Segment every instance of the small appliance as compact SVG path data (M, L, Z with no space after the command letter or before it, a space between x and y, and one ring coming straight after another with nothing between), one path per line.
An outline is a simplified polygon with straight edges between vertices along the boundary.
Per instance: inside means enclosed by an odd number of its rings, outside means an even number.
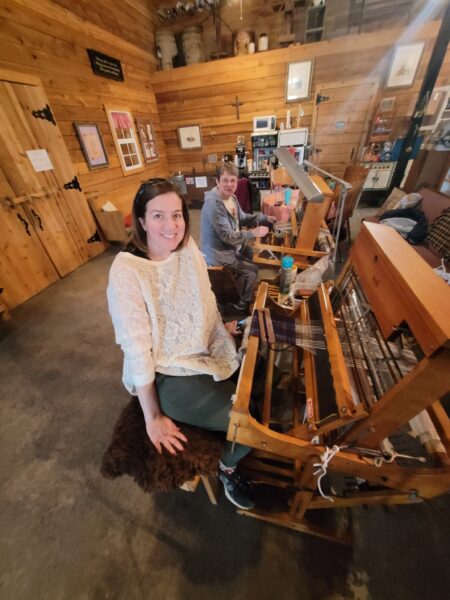
M269 116L257 116L253 118L253 133L256 134L261 132L274 131L276 127L276 115L271 115Z

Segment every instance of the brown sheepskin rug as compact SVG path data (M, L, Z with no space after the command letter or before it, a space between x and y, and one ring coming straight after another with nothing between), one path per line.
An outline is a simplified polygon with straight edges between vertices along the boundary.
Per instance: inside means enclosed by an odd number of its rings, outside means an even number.
M219 459L224 445L224 435L181 423L176 423L189 440L184 451L174 456L165 451L160 455L147 436L143 414L137 397L133 397L123 410L115 426L110 444L103 457L101 468L101 472L104 477L111 479L124 475L130 475L142 489L147 492L175 489L196 475L205 475L217 473Z

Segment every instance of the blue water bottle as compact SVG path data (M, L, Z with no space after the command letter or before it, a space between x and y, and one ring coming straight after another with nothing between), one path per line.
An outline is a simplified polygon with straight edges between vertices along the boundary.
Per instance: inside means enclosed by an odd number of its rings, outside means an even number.
M288 187L284 189L284 201L285 205L289 205L291 201L292 191L292 189Z
M294 270L293 269L294 260L292 256L288 255L284 256L281 262L280 277L279 291L282 296L289 294Z

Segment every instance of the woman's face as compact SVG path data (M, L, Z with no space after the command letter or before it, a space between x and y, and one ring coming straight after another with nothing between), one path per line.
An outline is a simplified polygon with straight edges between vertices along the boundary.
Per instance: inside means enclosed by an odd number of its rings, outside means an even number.
M139 219L143 227L147 234L147 242L149 257L153 260L162 260L169 257L171 252L175 250L182 240L185 232L185 223L182 211L182 202L179 196L173 192L169 192L157 196L149 201L146 205L146 210L145 217Z
M238 178L235 176L227 172L221 174L219 179L216 179L217 184L217 188L221 197L226 199L233 195L236 191L237 187Z

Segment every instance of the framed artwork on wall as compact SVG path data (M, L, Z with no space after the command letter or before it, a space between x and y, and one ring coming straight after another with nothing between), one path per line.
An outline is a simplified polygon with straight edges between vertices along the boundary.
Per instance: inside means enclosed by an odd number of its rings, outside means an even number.
M415 79L418 67L424 50L425 42L417 42L415 43L400 45L395 48L392 62L389 71L385 88L408 87L412 85Z
M124 175L128 175L144 169L138 146L137 139L131 112L125 109L120 109L105 105L105 109L106 113L113 137L121 167Z
M178 127L178 135L180 148L184 150L193 149L202 149L201 130L199 125L191 125L189 126Z
M295 62L288 64L286 80L286 87L285 102L292 102L308 98L310 94L310 90L312 74L313 63L312 59L307 61Z
M80 142L81 147L90 171L108 166L109 163L99 127L97 123L81 122L74 122L74 127Z
M158 156L151 119L141 115L136 115L136 125L143 152L143 156L145 163L151 163L158 159Z

